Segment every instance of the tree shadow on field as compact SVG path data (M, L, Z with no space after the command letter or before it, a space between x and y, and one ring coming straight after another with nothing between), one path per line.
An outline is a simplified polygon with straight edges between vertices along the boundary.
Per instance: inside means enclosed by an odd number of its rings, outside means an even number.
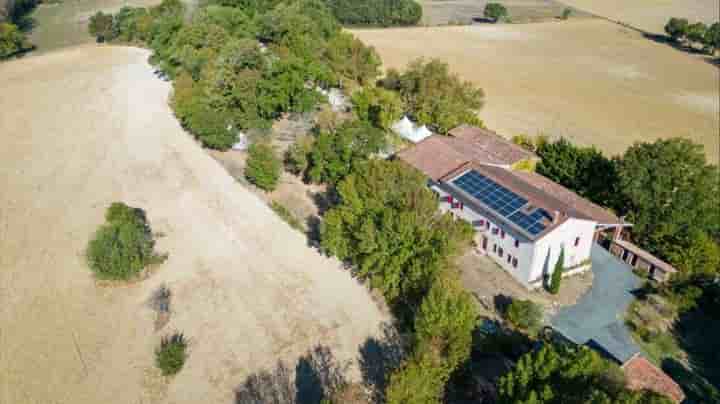
M372 337L367 339L362 345L359 350L360 356L359 363L364 385L371 395L372 401L375 403L384 401L384 395L387 385L389 375L399 366L404 356L404 350L401 338L396 328L387 322L382 325L382 335L378 338Z
M328 347L319 345L298 359L293 372L284 362L279 361L274 369L261 371L251 375L235 390L235 404L319 404L323 398L329 397L331 394L347 384L345 377L348 364L338 362Z

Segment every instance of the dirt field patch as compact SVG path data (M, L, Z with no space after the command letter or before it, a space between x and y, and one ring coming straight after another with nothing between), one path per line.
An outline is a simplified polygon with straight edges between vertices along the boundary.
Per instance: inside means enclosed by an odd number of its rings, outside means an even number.
M251 373L274 367L281 358L295 370L296 359L320 344L341 361L351 360L350 377L358 380L363 372L354 360L363 353L361 345L379 332L387 318L363 286L351 278L336 260L325 258L307 246L306 237L280 220L260 199L233 180L224 169L183 132L166 104L171 84L156 78L147 62L148 52L140 49L88 46L0 64L0 138L0 310L0 402L29 404L162 403L234 403L235 391ZM153 230L163 234L156 247L170 258L141 283L110 287L96 284L82 257L83 248L102 219L106 206L117 200L145 209ZM153 364L153 351L163 335L178 330L190 340L188 362L174 379L162 379ZM163 286L172 291L171 315L158 324L152 300Z
M717 0L604 0L600 1L594 0L561 0L566 4L579 9L620 22L628 24L651 33L664 33L663 27L671 17L686 18L691 21L701 21L707 23L717 22L720 17L720 6Z
M686 137L703 144L711 161L718 162L720 155L720 70L703 59L645 39L640 33L603 20L594 19L550 23L418 28L352 31L363 41L376 47L387 67L403 68L409 61L419 57L436 57L448 62L452 70L482 87L486 93L486 103L480 114L487 126L507 136L523 133L534 135L541 132L570 138L583 145L596 145L609 154L621 153L635 141L651 141L658 138L677 136Z
M421 0L423 11L423 18L420 25L460 25L469 24L478 19L482 19L484 9L489 0ZM543 21L556 19L561 16L563 11L567 6L555 0L505 0L500 2L506 7L513 22L520 23ZM586 13L579 10L572 14L572 18L583 17L591 17Z

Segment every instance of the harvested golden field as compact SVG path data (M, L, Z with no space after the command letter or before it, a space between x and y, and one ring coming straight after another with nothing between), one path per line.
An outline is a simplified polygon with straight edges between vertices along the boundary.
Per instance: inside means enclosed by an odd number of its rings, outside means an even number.
M561 0L566 4L582 10L620 22L624 23L651 33L664 33L664 26L671 17L686 18L691 21L701 21L707 23L717 22L720 17L720 3L716 0L604 0L600 1L594 0Z
M621 153L635 141L650 141L662 137L682 136L704 144L710 160L717 162L720 158L720 70L704 59L646 39L637 32L600 19L564 22L529 24L484 25L452 27L353 30L354 34L366 43L375 46L387 67L402 68L410 61L418 57L434 57L448 62L452 70L483 88L486 94L486 104L479 114L487 126L507 136L523 133L534 135L541 132L557 136L565 136L581 144L597 146L609 154Z
M340 362L350 361L347 377L358 380L363 374L357 360L374 367L367 355L379 344L368 339L378 334L388 317L374 302L366 288L353 279L338 261L323 256L307 245L307 238L284 223L262 200L238 183L182 130L167 104L171 84L157 78L146 61L150 52L141 49L90 45L0 64L0 249L0 404L60 404L235 403L236 390L252 373L275 367L277 360L287 361L289 386L318 388L314 376L306 353L320 344ZM115 200L144 209L154 232L159 234L157 251L169 254L169 259L139 282L111 285L96 282L82 255L86 244L103 220L104 210ZM172 378L163 378L154 364L154 350L163 335L180 330L189 340L189 357L182 370ZM158 327L151 299L163 285L171 291L170 321Z

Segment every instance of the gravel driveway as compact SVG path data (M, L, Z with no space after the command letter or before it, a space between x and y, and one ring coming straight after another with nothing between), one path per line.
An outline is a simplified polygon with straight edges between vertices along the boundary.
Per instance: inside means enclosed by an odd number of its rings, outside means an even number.
M554 328L578 344L588 344L605 351L622 363L640 351L638 346L633 341L623 319L627 308L634 298L631 291L641 286L641 280L634 275L629 266L619 261L606 250L595 244L592 253L592 270L594 274L594 281L591 290L581 298L576 305L561 309L556 316L551 319L551 323Z

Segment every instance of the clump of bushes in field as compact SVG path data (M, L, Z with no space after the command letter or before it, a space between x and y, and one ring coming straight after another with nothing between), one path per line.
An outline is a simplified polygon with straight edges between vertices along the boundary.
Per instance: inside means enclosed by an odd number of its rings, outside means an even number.
M664 27L665 32L675 41L684 43L689 46L701 45L708 54L713 55L720 47L720 21L716 22L709 26L701 22L691 23L686 19L682 18L671 18Z
M509 17L508 11L506 7L499 3L491 3L486 4L484 11L484 17L489 19L497 23L498 22L504 19L508 19Z
M144 212L140 209L131 207L121 202L115 202L107 210L105 216L106 221L96 232L86 249L86 258L90 267L98 278L110 280L129 280L136 276L149 265L159 263L165 260L167 256L157 254L154 250L155 241Z
M156 349L155 353L156 365L161 371L164 376L171 376L177 374L182 368L187 358L187 341L182 333L175 333L175 334L168 336L162 338L160 346Z

